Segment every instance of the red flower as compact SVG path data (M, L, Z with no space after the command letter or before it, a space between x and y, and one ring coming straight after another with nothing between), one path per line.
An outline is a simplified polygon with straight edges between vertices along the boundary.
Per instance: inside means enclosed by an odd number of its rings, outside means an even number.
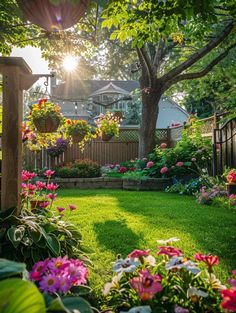
M170 246L161 246L157 247L161 250L157 253L157 255L161 255L162 254L167 255L171 257L176 256L181 256L183 254L181 250L177 248Z
M50 177L56 172L54 171L53 171L49 169L50 170L45 171L44 174L45 176L49 178Z
M194 255L196 261L201 261L205 263L210 268L215 265L218 265L219 261L217 256L214 256L210 254L208 255L204 255L200 253L196 253L195 256Z
M72 211L76 210L77 207L76 206L71 204L70 206L69 204L69 209Z
M161 143L160 148L162 149L166 149L167 148L167 144L165 143Z
M229 172L227 176L227 179L228 183L236 183L236 171L234 170L233 170Z
M129 170L132 172L136 170L136 168L135 167L131 167Z
M223 302L221 304L222 308L227 309L229 311L235 312L236 310L236 289L226 289L221 291L221 295L223 298Z
M121 173L125 173L127 170L127 168L125 167L120 167L119 172Z
M133 251L127 256L130 258L138 258L143 256L147 256L149 255L149 251L151 250L137 250L137 249Z
M48 101L45 97L44 99L40 99L39 101L39 105L43 105L44 103Z

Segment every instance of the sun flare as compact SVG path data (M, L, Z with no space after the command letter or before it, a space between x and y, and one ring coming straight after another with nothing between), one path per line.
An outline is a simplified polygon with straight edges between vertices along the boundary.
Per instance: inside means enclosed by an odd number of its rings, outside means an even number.
M78 62L77 58L71 55L66 55L62 63L63 67L66 71L70 72L75 70L78 64Z

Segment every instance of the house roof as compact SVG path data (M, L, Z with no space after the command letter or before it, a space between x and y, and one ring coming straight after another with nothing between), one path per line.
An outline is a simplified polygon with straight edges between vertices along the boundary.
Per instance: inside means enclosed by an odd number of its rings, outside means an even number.
M117 94L122 94L126 95L130 93L130 92L124 89L117 86L111 82L110 83L94 92L89 96L94 96L104 94L112 94L110 93Z
M111 83L113 85L117 88L121 88L122 90L126 91L126 94L131 92L137 88L139 88L139 84L137 81L133 81L129 80L127 81L111 80L73 80L75 81L67 82L63 83L52 88L53 95L64 99L70 98L71 99L87 98L99 90L103 89L105 87Z

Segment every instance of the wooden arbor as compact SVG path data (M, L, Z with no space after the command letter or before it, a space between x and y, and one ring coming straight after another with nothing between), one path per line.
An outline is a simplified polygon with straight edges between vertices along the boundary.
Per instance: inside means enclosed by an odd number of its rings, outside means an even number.
M3 111L2 126L3 130L2 135L2 167L1 190L1 211L4 211L12 207L17 207L20 211L21 174L22 162L22 138L21 131L23 115L23 91L29 89L42 75L33 75L31 70L23 58L17 57L0 57L0 73L2 74L3 86Z

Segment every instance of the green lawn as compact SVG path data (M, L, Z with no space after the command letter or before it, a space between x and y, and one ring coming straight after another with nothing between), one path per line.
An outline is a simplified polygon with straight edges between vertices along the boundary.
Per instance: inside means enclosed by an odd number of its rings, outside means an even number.
M109 276L111 272L111 262L115 260L116 255L120 254L124 257L135 248L151 248L155 254L158 239L166 239L174 236L182 239L176 245L185 251L186 256L192 257L195 252L210 253L217 254L220 259L220 265L216 272L224 282L231 270L236 267L236 214L226 209L218 209L213 207L198 205L193 197L176 195L159 192L141 192L113 190L77 190L61 190L57 201L58 205L76 204L78 209L71 214L70 219L77 224L83 235L85 244L93 249L95 253L91 257L94 263L94 269L91 275L91 285L96 284L99 289Z

